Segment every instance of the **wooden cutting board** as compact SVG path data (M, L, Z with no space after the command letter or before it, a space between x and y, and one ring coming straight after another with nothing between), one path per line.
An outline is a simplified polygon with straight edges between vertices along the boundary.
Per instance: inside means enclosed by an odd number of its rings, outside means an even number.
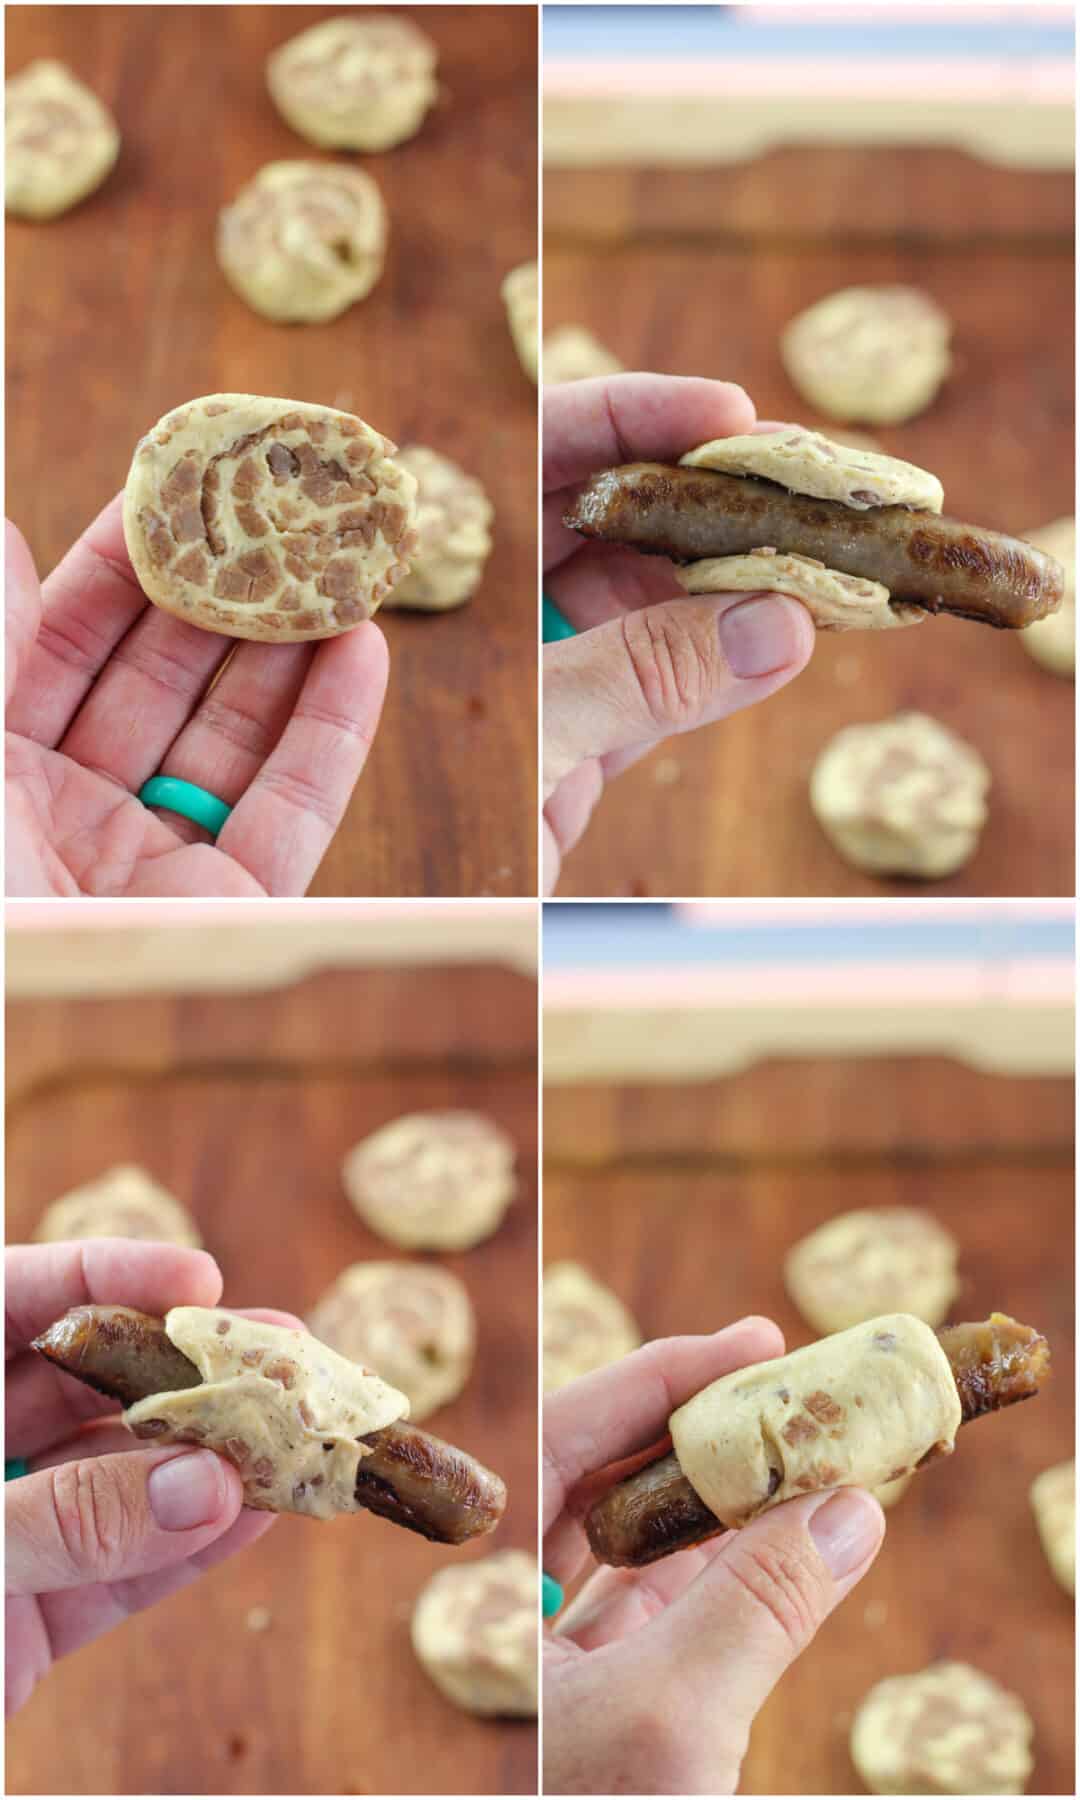
M190 1205L225 1277L225 1304L278 1306L303 1315L347 1262L397 1254L362 1225L345 1200L338 1170L345 1149L377 1124L417 1107L476 1106L506 1126L520 1149L521 1192L496 1236L469 1252L437 1258L466 1282L477 1313L479 1345L475 1371L463 1395L432 1418L432 1427L503 1473L512 1496L504 1525L480 1547L453 1553L369 1517L323 1523L286 1517L254 1548L60 1664L8 1729L7 1786L14 1793L535 1793L536 1729L527 1722L477 1720L445 1702L415 1661L408 1634L412 1606L426 1579L449 1561L536 1543L535 1165L536 1161L535 983L496 967L452 970L337 972L270 995L17 1003L9 1009L8 1239L26 1239L49 1199L120 1160L138 1161ZM270 1611L270 1628L254 1634L245 1624L252 1607Z
M884 450L937 472L953 515L1021 534L1073 510L1073 255L1068 175L982 167L958 152L833 149L779 152L751 165L720 169L558 169L545 179L544 328L582 322L630 368L735 379L752 395L760 417L830 426L808 412L780 365L776 344L783 325L820 296L851 284L909 282L933 294L955 322L955 368L930 410L912 423L875 432ZM1032 662L1014 635L942 619L902 633L821 635L810 669L782 694L711 729L677 739L614 782L567 867L558 892L567 896L870 895L911 889L853 871L833 852L810 814L806 787L815 757L840 728L915 707L931 714L976 746L992 768L991 815L975 859L933 891L977 895L1063 895L1073 893L1074 688Z
M45 574L124 481L135 443L163 412L194 396L223 390L274 394L352 409L397 440L439 447L482 480L495 505L495 548L475 601L450 615L384 614L393 667L387 706L367 770L311 891L320 895L535 894L536 398L511 346L498 285L508 269L536 254L536 11L511 5L487 9L480 56L470 7L405 7L439 45L440 100L416 138L391 152L359 159L380 185L391 223L387 269L370 297L327 326L280 326L258 317L228 289L213 256L217 212L266 161L322 157L277 116L262 74L267 52L340 7L21 6L7 22L7 70L15 73L36 56L59 57L111 106L124 139L118 165L101 190L54 223L8 222L8 507Z
M852 1714L873 1682L944 1657L969 1661L1020 1695L1035 1721L1036 1766L1028 1786L1033 1794L1073 1793L1073 1607L1049 1573L1033 1525L1027 1490L1040 1469L1073 1455L1074 1231L1071 1081L981 1076L938 1059L910 1063L884 1059L834 1066L822 1061L773 1062L718 1085L550 1088L545 1097L544 1259L580 1259L630 1306L645 1336L705 1331L752 1311L777 1318L793 1348L816 1336L786 1298L779 1267L788 1248L829 1216L857 1207L916 1205L928 1207L959 1240L961 1289L951 1316L960 1319L1003 1309L1044 1329L1053 1347L1054 1379L1036 1403L964 1429L954 1457L919 1477L890 1514L886 1542L875 1566L781 1683L755 1723L740 1792L752 1794L845 1794L861 1788L846 1749Z

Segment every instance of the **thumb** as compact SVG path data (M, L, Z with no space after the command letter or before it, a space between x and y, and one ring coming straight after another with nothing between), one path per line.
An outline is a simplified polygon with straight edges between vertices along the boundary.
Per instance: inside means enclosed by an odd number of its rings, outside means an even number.
M12 1482L6 1488L7 1592L17 1594L48 1592L154 1573L179 1563L213 1542L236 1521L243 1504L242 1482L233 1466L209 1451L177 1448L132 1452L69 1461Z
M628 612L582 635L548 646L544 660L545 799L572 770L587 759L649 743L708 724L763 699L788 682L805 666L813 650L815 631L807 610L792 598L771 593L736 594L674 600Z
M733 1534L703 1572L655 1624L670 1635L669 1649L688 1679L707 1696L722 1690L731 1730L741 1738L748 1735L756 1713L790 1665L807 1648L825 1619L870 1568L884 1539L885 1519L877 1500L859 1488L845 1488L782 1504Z
M9 700L15 689L20 672L37 637L40 626L42 606L40 585L30 550L20 531L10 520L5 520L6 619L6 696Z

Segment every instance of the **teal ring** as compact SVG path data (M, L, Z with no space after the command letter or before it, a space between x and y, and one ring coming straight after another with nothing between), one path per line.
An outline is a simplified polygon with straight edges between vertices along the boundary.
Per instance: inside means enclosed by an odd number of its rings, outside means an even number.
M28 1460L20 1458L5 1460L5 1482L9 1482L26 1476L30 1472Z
M217 837L230 815L232 808L205 789L181 779L159 775L149 779L140 790L137 797L144 806L162 808L184 817L209 831Z
M576 630L564 616L549 595L545 591L542 596L542 642L546 644L577 636Z
M552 1618L559 1612L564 1603L564 1593L560 1584L550 1575L543 1571L542 1578L542 1615L544 1619Z

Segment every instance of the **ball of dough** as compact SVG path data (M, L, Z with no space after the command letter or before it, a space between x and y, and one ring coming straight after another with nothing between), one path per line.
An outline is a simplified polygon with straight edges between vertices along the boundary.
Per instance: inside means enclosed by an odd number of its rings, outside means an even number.
M44 59L33 62L5 84L5 203L7 212L32 219L49 219L65 212L96 189L112 169L121 143L116 124L105 106L59 61Z
M519 266L509 273L502 282L501 291L506 308L510 332L524 371L534 383L538 380L539 347L538 342L538 266L536 262L528 262Z
M339 1353L375 1371L392 1386L407 1394L411 1420L418 1422L461 1394L472 1367L475 1344L475 1320L467 1289L453 1274L434 1265L405 1262L356 1262L344 1270L316 1304L307 1321L312 1333Z
M1033 1766L1031 1720L1020 1699L968 1664L942 1661L914 1674L886 1678L871 1689L856 1712L851 1735L851 1756L862 1779L872 1793L903 1795L981 1795L1022 1793Z
M466 1564L444 1568L427 1583L417 1601L412 1620L412 1642L419 1662L445 1696L463 1710L485 1716L535 1716L538 1708L538 1671L539 1573L536 1558L524 1551L504 1550Z
M45 1211L34 1234L39 1243L114 1236L201 1248L201 1240L196 1224L184 1206L144 1170L136 1165L118 1165L54 1201Z
M930 296L907 286L851 287L824 297L789 323L780 339L780 355L792 383L807 402L832 419L877 424L897 423L910 419L930 405L949 369L950 321Z
M415 548L415 479L392 460L395 446L358 418L329 408L271 397L224 394L195 399L165 415L136 448L125 488L123 522L127 548L141 585L152 603L204 629L232 637L283 643L333 637L367 620L406 571Z
M594 1279L582 1265L568 1261L551 1265L544 1271L542 1296L543 1316L543 1391L551 1391L597 1368L616 1360L641 1345L641 1334L629 1311L612 1291Z
M810 800L814 814L837 851L854 866L875 873L935 879L954 873L973 856L988 812L989 769L974 749L929 716L909 711L880 722L844 728L831 740L819 757L811 775Z
M384 266L387 231L385 208L377 185L366 172L343 165L284 160L265 165L218 217L217 252L220 265L233 289L258 313L277 322L323 322L334 318L372 291Z
M1054 1576L1068 1593L1075 1594L1075 1462L1071 1460L1045 1469L1036 1479L1031 1488L1031 1501L1041 1541Z
M389 1123L355 1146L345 1159L342 1175L346 1192L357 1213L378 1235L403 1248L451 1250L468 1248L490 1236L499 1225L515 1193L515 1149L510 1139L489 1117L463 1110L411 1114Z
M1026 534L1027 540L1048 553L1061 563L1065 571L1065 590L1061 608L1023 630L1019 639L1034 659L1055 674L1070 678L1075 676L1075 518L1064 518Z
M285 43L268 58L266 73L269 91L283 118L303 137L319 147L377 151L387 149L414 136L437 96L436 47L424 32L404 16L366 11L316 24Z
M911 1313L933 1327L941 1324L957 1291L956 1268L958 1245L929 1212L916 1208L884 1207L850 1212L832 1218L794 1246L784 1262L784 1279L789 1295L808 1323L825 1336L888 1312Z
M417 480L417 547L407 576L396 586L384 605L430 611L448 610L464 604L476 590L492 547L491 526L495 511L481 484L448 458L425 446L407 446L397 453L397 462Z
M542 365L544 383L550 385L622 372L623 364L583 327L569 325L555 329L544 337Z

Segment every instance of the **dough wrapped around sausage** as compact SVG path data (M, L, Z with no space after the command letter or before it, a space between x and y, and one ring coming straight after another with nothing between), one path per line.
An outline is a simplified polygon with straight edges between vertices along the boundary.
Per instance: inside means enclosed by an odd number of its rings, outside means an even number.
M951 1453L963 1413L951 1362L931 1327L911 1315L890 1313L777 1359L721 1378L677 1410L670 1419L672 1441L681 1469L705 1505L729 1527L742 1526L764 1509L802 1494L839 1485L875 1486L898 1479L931 1458Z
M306 1332L247 1319L218 1309L176 1307L163 1321L168 1339L201 1373L202 1385L152 1395L127 1408L123 1421L137 1437L163 1443L199 1443L227 1457L239 1470L248 1507L326 1518L362 1509L356 1497L358 1468L368 1449L356 1440L409 1415L408 1399L377 1376L328 1348Z

